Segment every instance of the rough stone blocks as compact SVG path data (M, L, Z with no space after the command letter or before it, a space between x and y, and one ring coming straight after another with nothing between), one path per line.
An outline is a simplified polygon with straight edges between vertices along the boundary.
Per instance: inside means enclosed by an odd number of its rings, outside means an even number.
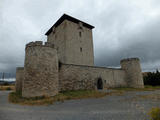
M28 97L45 96L53 96L57 94L58 92L58 62L57 51L52 47L47 44L46 45L42 45L42 42L36 42L34 43L30 43L26 45L25 62L24 73L25 71L24 78L24 82L23 86L22 95L24 97Z
M22 90L22 86L24 78L24 68L22 67L17 67L16 72L16 83L15 87L16 85L15 89L16 87L16 92L21 92Z

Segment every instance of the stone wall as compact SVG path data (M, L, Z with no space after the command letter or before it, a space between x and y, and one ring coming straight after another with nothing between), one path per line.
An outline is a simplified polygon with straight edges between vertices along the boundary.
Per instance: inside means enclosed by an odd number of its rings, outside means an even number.
M121 69L116 69L101 67L82 66L80 65L62 64L59 71L59 89L60 91L71 90L88 89L97 89L97 81L100 77L102 79L103 83L103 87L104 89L108 88L117 87L126 87L127 85L125 79L125 71Z
M87 65L93 66L94 64L94 59L93 46L92 29L87 28L82 25L72 22L68 20L64 20L59 26L52 28L52 32L47 36L47 41L53 43L57 49L58 53L58 57L60 61L61 62L67 64Z
M127 85L128 87L139 88L143 88L144 86L142 74L140 63L140 60L137 58L127 58L129 59L125 59L121 60L121 66L124 71L125 69L126 75L127 79L126 77Z
M58 62L57 51L54 49L52 44L45 43L47 44L44 45L43 46L41 41L36 41L38 42L32 42L26 45L25 60L25 64L24 69L25 75L22 93L23 98L24 97L29 97L44 96L42 95L49 96L53 96L57 94L58 92Z
M56 27L52 28L52 32L47 36L47 42L53 43L55 46L55 48L57 48L58 57L59 61L62 61L60 62L65 63L66 57L65 59L66 55L66 20L64 20L59 26L55 28Z
M16 92L21 92L22 90L22 85L24 78L24 68L22 67L17 67L16 72L16 85L15 83Z
M69 64L83 65L94 66L94 59L93 46L92 29L90 29L86 27L84 27L82 23L77 24L70 21L66 21L67 24L66 31L67 29L66 34L66 63Z

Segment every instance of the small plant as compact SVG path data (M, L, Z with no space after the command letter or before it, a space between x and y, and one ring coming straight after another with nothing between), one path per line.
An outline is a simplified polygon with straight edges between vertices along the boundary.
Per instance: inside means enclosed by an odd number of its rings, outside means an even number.
M10 87L6 87L6 90L12 90Z
M150 112L149 113L150 118L151 116L151 120L160 120L160 108L152 108Z
M2 85L7 86L10 84L8 82L3 82L5 83Z
M7 86L2 85L4 86L0 86L0 91L13 90L15 90L15 86L11 85Z

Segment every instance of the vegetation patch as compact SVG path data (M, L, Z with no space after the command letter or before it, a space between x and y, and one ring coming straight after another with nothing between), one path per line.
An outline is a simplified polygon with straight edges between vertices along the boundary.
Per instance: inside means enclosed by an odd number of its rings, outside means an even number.
M160 86L150 86L148 85L143 88L131 88L125 87L113 88L112 90L125 91L149 91L160 90Z
M143 73L143 78L145 86L146 85L159 86L160 86L160 73L157 69L156 72L153 72Z
M153 94L145 95L138 95L137 98L140 99L146 99L144 100L149 99L156 101L159 101L160 99L160 93L151 93Z
M150 112L148 113L151 118L151 120L160 120L160 108L152 108Z
M0 86L0 90L2 91L9 90L15 90L15 86L13 85L2 85L4 86Z
M11 92L9 95L9 101L13 103L24 105L46 105L53 104L53 103L58 101L63 102L65 100L77 99L92 98L98 98L103 97L107 95L107 93L103 92L96 91L92 90L80 90L76 91L68 91L62 92L56 95L57 96L49 97L45 96L30 98L26 98L22 97L22 96L21 92Z

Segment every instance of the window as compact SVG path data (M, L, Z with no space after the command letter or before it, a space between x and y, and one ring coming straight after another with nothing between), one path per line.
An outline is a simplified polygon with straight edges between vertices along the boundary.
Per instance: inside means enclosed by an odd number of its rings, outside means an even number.
M80 47L80 52L82 52L82 47Z
M79 34L80 38L82 35L82 33L80 31Z

